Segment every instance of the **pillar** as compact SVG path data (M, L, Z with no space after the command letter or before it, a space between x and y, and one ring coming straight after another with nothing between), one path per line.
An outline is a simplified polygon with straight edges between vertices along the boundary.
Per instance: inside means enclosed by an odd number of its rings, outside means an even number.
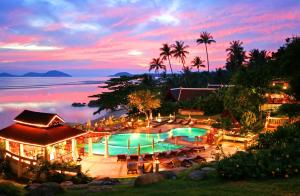
M72 141L72 157L74 161L76 161L78 157L77 156L77 143L75 138L73 138Z
M88 139L88 156L92 156L93 154L93 148L92 150L93 146L92 139L90 136Z
M20 150L19 155L22 157L24 157L24 145L22 144L20 144Z
M22 161L21 157L24 157L24 148L23 144L20 144L19 149L19 156L18 167L17 176L20 177L22 176Z
M107 158L109 157L109 155L108 142L109 136L105 136L105 152L104 157Z
M10 151L10 147L9 142L8 140L5 140L5 149L8 151Z
M44 155L44 160L47 161L49 160L48 155L48 151L47 147L43 147Z

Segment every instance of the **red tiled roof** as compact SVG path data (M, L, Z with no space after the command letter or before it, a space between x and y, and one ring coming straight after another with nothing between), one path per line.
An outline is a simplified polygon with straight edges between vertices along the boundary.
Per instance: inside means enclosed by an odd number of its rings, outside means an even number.
M61 125L47 128L43 128L28 126L16 123L8 127L1 130L0 131L0 137L26 143L45 146L46 145L58 142L64 140L68 138L75 137L84 134L85 132L81 130L73 128L67 125Z

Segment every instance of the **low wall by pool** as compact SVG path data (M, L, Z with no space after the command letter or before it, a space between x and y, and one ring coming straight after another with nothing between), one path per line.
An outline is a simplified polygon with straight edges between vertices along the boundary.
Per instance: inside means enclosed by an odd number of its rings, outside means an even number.
M137 154L138 150L138 145L140 144L140 154L153 153L167 151L178 149L184 147L180 145L176 145L165 142L166 139L173 137L179 136L183 136L185 140L190 141L188 142L193 142L196 136L201 136L205 135L207 131L205 129L197 128L178 128L162 133L156 133L152 134L144 133L133 133L115 134L110 136L108 141L108 145L109 155L128 154ZM98 154L103 155L105 152L105 139L103 138L97 143L93 143L93 154ZM84 150L88 151L88 145L86 145ZM154 150L152 145L154 139Z

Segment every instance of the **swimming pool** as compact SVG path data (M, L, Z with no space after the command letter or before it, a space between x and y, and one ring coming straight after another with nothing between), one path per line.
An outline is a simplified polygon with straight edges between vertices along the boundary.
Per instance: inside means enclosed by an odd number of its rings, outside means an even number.
M150 134L144 133L133 133L115 134L110 136L108 142L108 148L110 156L111 155L126 154L137 154L138 144L140 144L140 153L143 154L148 153L168 151L184 147L180 145L176 145L165 142L167 138L178 136L183 136L185 140L192 142L194 141L195 136L201 136L206 134L206 130L199 128L176 128L167 132L161 133ZM103 138L97 143L93 143L93 154L104 154L105 150L105 139ZM152 148L152 142L154 138L154 151ZM84 150L88 151L88 146L86 145ZM128 142L130 147L128 150Z

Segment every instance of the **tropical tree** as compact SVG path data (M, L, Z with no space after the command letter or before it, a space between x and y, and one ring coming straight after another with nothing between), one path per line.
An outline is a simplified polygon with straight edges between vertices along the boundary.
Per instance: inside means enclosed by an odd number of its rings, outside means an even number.
M209 33L204 31L204 33L203 31L200 35L200 38L199 38L195 41L199 44L203 44L205 45L207 60L208 73L210 70L210 68L208 54L207 45L211 45L209 44L217 42L213 39L213 36Z
M257 120L256 116L253 112L249 111L246 111L246 113L245 111L241 117L241 123L244 127L246 130L251 128L252 124L253 126L254 124Z
M260 68L265 65L268 61L269 57L268 52L265 50L261 50L261 51L258 49L253 49L249 52L248 63L248 68L252 69L255 68Z
M170 60L170 57L172 57L172 51L170 46L166 43L164 44L163 44L162 48L160 48L161 53L160 54L160 58L161 56L162 60L168 60L171 73L174 74L173 71Z
M142 89L156 90L159 88L156 80L155 80L147 74L142 75L124 76L118 77L114 77L110 79L105 81L103 85L99 86L99 88L103 89L100 94L90 96L88 97L93 98L96 100L91 100L88 105L92 107L98 107L98 110L94 114L98 113L106 109L115 110L118 106L123 105L128 105L128 95L135 91L144 90ZM135 81L141 81L138 83Z
M240 69L245 61L246 55L245 56L245 51L242 45L244 43L242 42L238 40L239 41L231 41L230 43L230 47L226 49L226 52L228 52L227 57L226 64L225 66L228 71L232 73L233 73Z
M184 42L182 41L176 41L175 44L172 45L172 49L173 48L171 52L172 52L172 53L175 58L180 60L183 66L183 69L185 69L185 63L186 55L190 53L186 50L189 46L188 45L184 45Z
M195 67L196 67L199 73L199 69L200 67L204 68L206 66L203 64L204 62L199 56L195 56L197 57L194 57L193 61L191 61L192 65L190 66Z
M149 90L139 90L141 91L136 91L128 95L128 101L129 99L128 105L134 108L136 108L139 112L144 113L148 122L148 126L149 126L150 120L150 116L152 116L152 110L159 108L161 103L159 98L157 98L157 95Z
M163 63L163 60L160 58L153 58L151 62L150 63L149 71L154 70L156 74L160 72L158 71L161 70L166 71L166 67Z

